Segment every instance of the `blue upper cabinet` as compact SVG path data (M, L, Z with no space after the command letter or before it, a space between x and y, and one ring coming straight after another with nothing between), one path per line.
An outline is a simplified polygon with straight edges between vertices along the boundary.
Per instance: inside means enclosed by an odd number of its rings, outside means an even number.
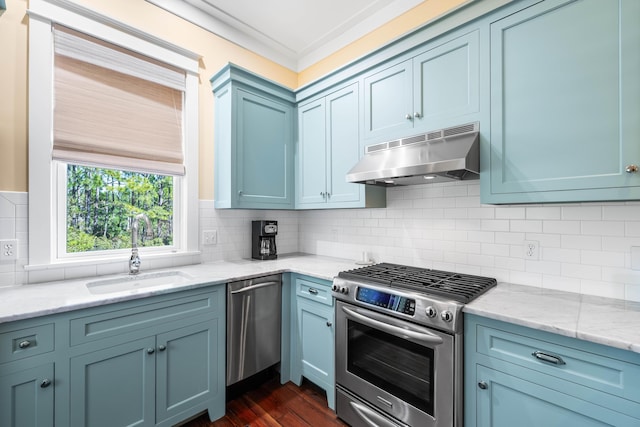
M294 208L294 103L293 93L289 90L230 64L211 78L215 99L215 208L286 209Z
M546 0L490 24L490 78L491 122L489 150L482 153L481 196L482 203L517 203L639 199L640 195L640 171L634 172L635 166L640 167L640 44L640 2L633 0L606 1L596 0Z
M296 207L302 209L372 207L383 207L386 203L386 192L384 188L355 184L346 182L346 174L357 162L363 152L360 142L359 133L358 83L356 82L319 98L298 106L298 120L299 138L297 147L296 190L297 188Z
M443 40L437 40L421 49L422 53L397 64L383 66L372 74L364 76L364 115L363 124L365 140L391 139L411 134L460 124L478 120L479 108L479 35L477 30L460 35L458 33Z

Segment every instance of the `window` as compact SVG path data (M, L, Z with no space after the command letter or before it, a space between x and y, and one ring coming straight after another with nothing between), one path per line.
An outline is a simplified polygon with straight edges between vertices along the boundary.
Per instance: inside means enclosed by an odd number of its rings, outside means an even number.
M141 236L138 242L150 256L190 256L197 252L197 213L198 57L192 53L97 14L80 6L44 0L32 0L30 4L29 87L30 119L29 170L29 268L59 263L94 263L101 259L126 259L124 254L131 246L130 221L137 213L146 213L152 223L153 237L146 239Z

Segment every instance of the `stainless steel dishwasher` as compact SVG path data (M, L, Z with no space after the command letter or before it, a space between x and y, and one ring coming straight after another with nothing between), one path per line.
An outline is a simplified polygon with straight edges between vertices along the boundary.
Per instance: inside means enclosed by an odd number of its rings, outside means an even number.
M227 288L227 343L226 386L231 385L280 362L281 342L281 275L271 275L248 280L228 283Z

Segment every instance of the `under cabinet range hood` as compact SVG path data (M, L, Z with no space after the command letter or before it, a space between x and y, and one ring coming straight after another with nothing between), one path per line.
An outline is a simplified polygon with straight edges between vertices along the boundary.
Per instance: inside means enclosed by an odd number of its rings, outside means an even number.
M459 180L479 179L479 122L468 124L425 133L414 136L372 145L365 148L365 156L345 175L348 182L384 186L410 185Z

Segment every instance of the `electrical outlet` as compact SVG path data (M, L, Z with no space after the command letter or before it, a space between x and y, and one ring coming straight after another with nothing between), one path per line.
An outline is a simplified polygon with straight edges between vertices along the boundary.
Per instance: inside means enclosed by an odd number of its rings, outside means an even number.
M203 234L202 239L203 245L216 245L217 243L217 230L206 230L208 231L203 231Z
M539 242L537 241L524 241L524 258L530 260L539 260Z
M18 256L18 239L10 239L8 240L0 240L0 261L12 261L17 260Z

